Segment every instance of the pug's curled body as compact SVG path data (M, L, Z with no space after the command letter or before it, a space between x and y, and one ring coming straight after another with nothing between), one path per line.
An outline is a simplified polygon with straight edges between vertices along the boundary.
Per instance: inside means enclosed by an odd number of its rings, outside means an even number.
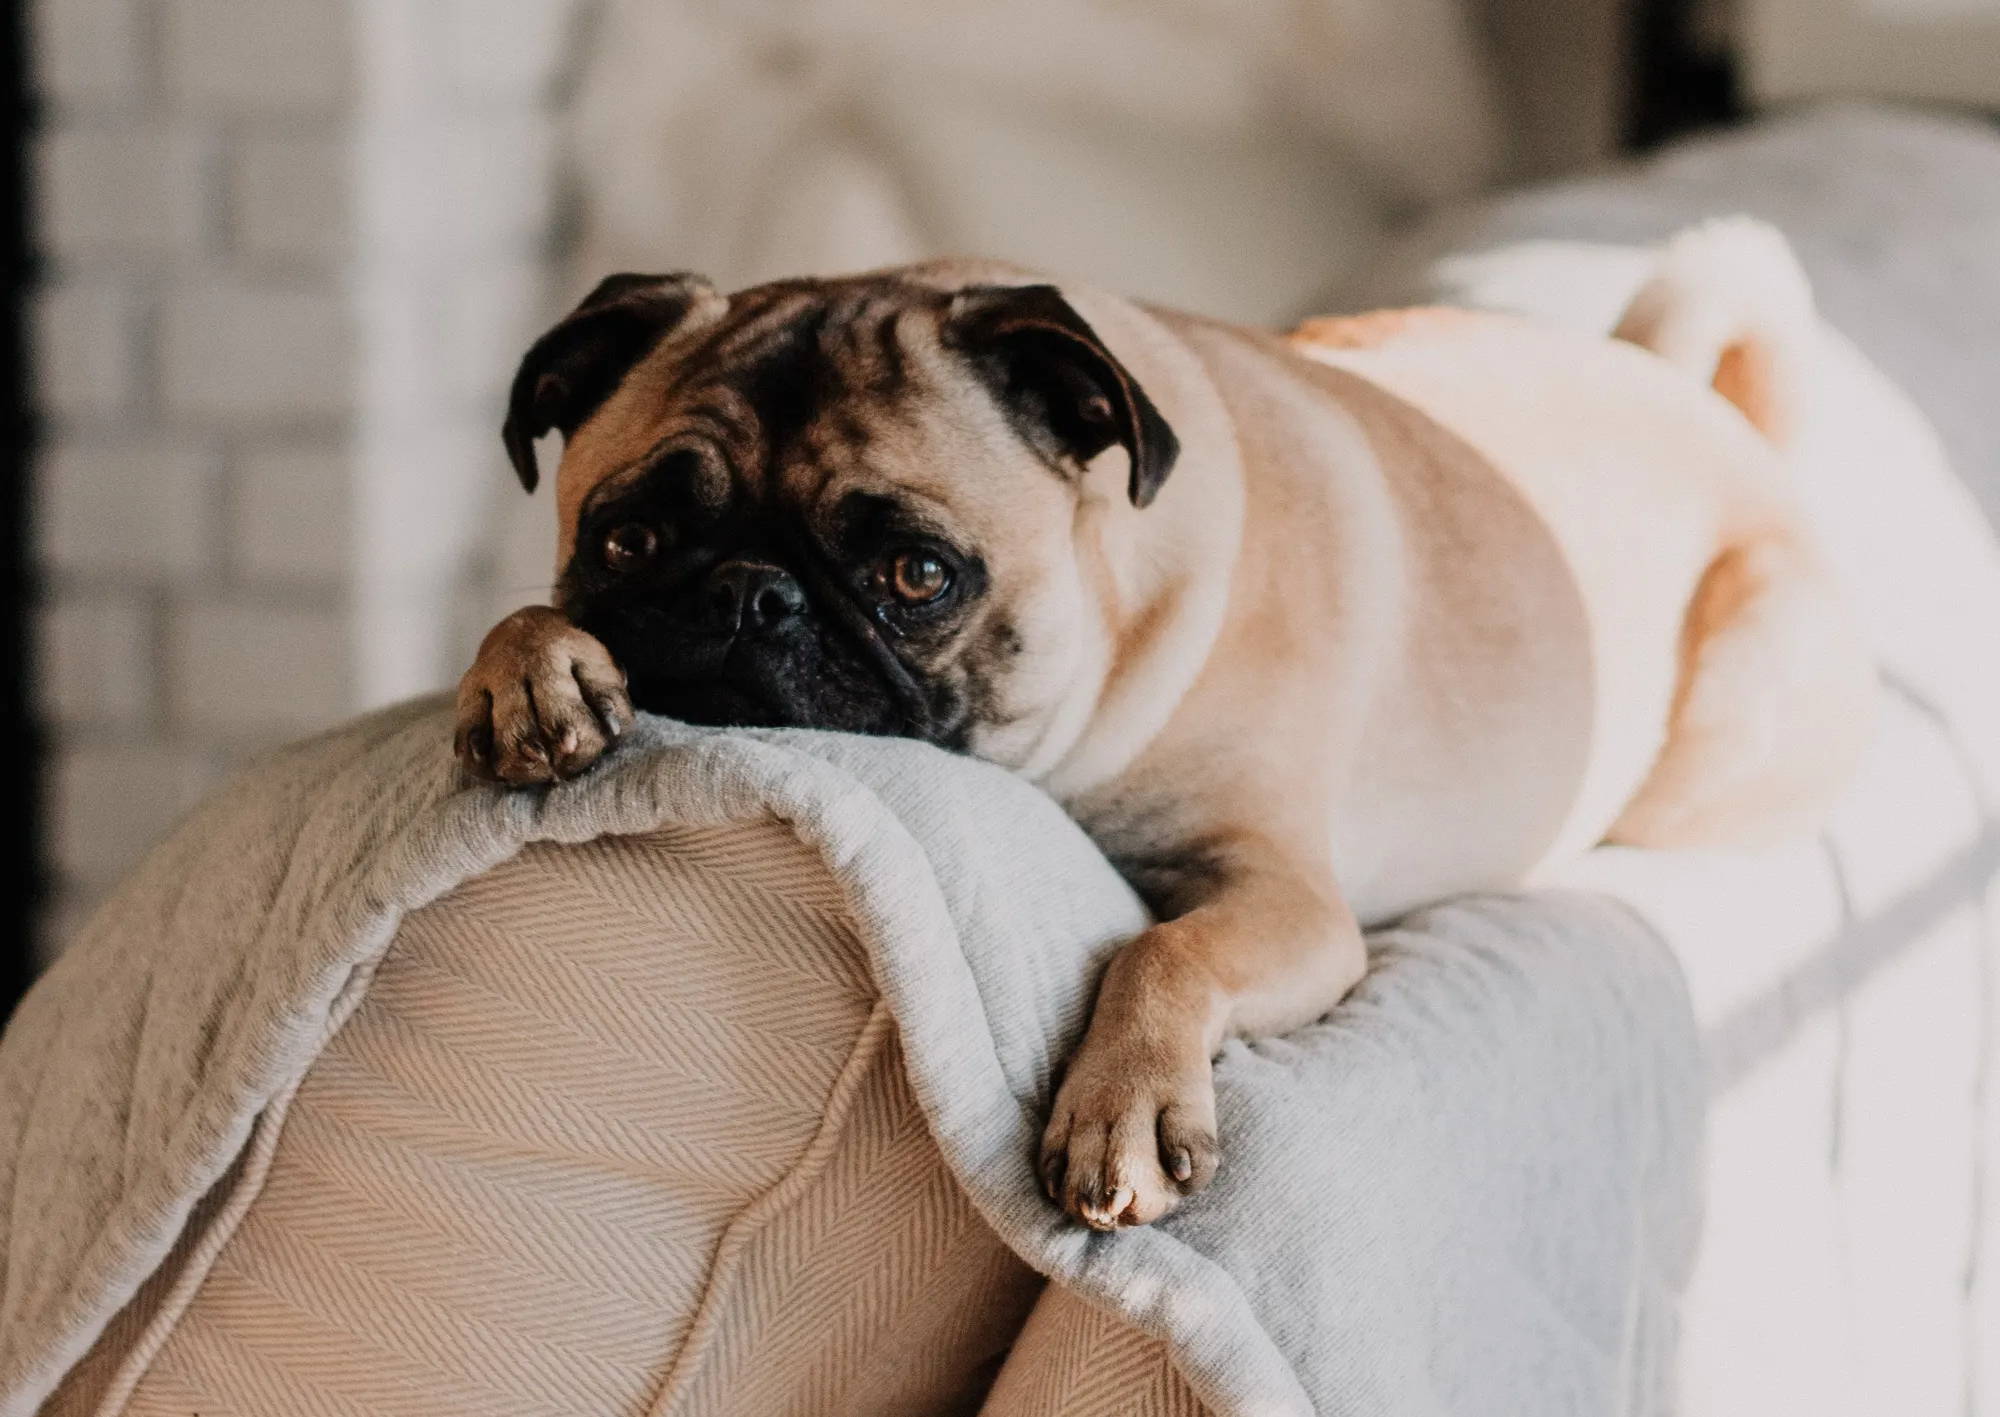
M1288 339L1151 308L986 262L945 262L841 279L774 283L726 298L695 277L613 277L528 353L515 384L505 439L531 489L537 435L562 431L556 605L519 611L491 632L460 688L459 753L476 774L523 785L584 771L635 706L699 723L794 725L917 737L1013 768L1061 800L1146 898L1158 921L1114 958L1053 1102L1039 1165L1050 1198L1094 1228L1150 1223L1207 1180L1218 1162L1210 1061L1226 1037L1280 1032L1326 1014L1364 973L1361 927L1455 892L1519 884L1542 864L1600 842L1711 844L1768 838L1808 823L1845 779L1869 721L1873 670L1793 501L1778 448L1810 299L1781 241L1741 222L1699 229L1670 245L1613 339L1593 339L1495 315L1425 309L1310 323Z

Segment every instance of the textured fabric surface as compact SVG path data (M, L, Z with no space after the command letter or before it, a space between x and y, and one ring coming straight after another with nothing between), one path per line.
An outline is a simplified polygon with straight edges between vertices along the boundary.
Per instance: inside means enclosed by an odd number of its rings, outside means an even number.
M1890 690L1874 753L1823 840L1756 857L1658 857L1604 851L1566 877L1629 900L1673 943L1703 1025L1713 1093L1706 1168L1707 1230L1686 1306L1681 1382L1685 1411L1949 1417L2000 1412L2000 913L2000 555L1973 499L2000 520L2000 135L1990 125L1877 108L1838 105L1682 147L1643 167L1521 194L1465 212L1415 237L1373 293L1388 302L1449 298L1605 329L1628 297L1645 258L1637 248L1579 242L1649 242L1704 216L1745 210L1778 224L1802 255L1829 327L1799 430L1795 475L1865 614ZM1922 418L1864 362L1888 370ZM1942 435L1949 468L1923 419Z
M1136 1329L1112 1312L1091 1305L1059 1286L1049 1286L1022 1329L981 1413L981 1417L1059 1417L1064 1414L1134 1417L1204 1417L1209 1411L1174 1365L1169 1345Z
M1282 1039L1230 1045L1218 1070L1218 1111L1231 1161L1309 1177L1301 1202L1253 1224L1230 1206L1188 1205L1164 1229L1252 1281L1262 1316L1322 1414L1669 1413L1677 1292L1696 1234L1688 1180L1698 1162L1700 1121L1687 1096L1670 1087L1634 1092L1596 1069L1629 1047L1661 1064L1695 1067L1684 1037L1657 1033L1659 1008L1680 994L1680 982L1638 943L1625 908L1599 898L1553 894L1445 905L1375 938L1374 971L1333 1017ZM1184 1340L1164 1346L1180 1377L1156 1371L1162 1348L1134 1327L1129 1298L1114 1318L1051 1293L1034 1316L994 1397L1008 1417L1174 1417L1195 1397L1220 1413L1282 1411L1203 1386ZM1616 1212L1629 1223L1615 1234L1584 1218ZM1320 1099L1307 1119L1290 1105L1306 1093ZM1208 1341L1230 1337L1213 1316Z
M946 1414L976 1400L1040 1283L973 1213L925 1133L843 903L824 863L778 822L533 847L407 918L358 1009L318 1057L288 1108L269 1169L249 1210L137 1381L124 1410L135 1415L313 1413L422 1417L440 1413ZM67 1385L45 1412L93 1411L104 1392L90 1380Z
M1549 1412L1600 1412L1642 1374L1652 1393L1690 1240L1700 1073L1685 998L1660 944L1624 910L1587 897L1490 898L1446 906L1381 939L1378 969L1337 1017L1291 1038L1229 1047L1218 1069L1227 1171L1166 1227L1107 1237L1074 1228L1041 1199L1029 1166L1054 1065L1082 1027L1096 968L1143 920L1130 893L1054 804L1005 774L915 745L806 734L717 734L649 720L587 780L538 795L463 787L447 759L448 718L436 705L383 713L280 757L196 815L120 893L33 995L0 1045L4 1178L0 1412L29 1413L152 1273L169 1268L110 1337L131 1352L86 1360L77 1382L115 1397L124 1381L169 1411L201 1383L260 1381L201 1350L213 1333L282 1346L327 1318L330 1265L357 1287L337 1302L363 1311L401 1279L493 1285L488 1301L552 1306L556 1322L587 1323L583 1290L617 1283L569 1246L465 1214L434 1256L453 1276L420 1276L369 1219L302 1245L332 1165L391 1164L393 1138L523 1168L487 1194L531 1219L530 1159L415 1116L466 1104L491 1128L526 1127L541 1163L579 1139L550 1080L579 1081L533 1040L565 1015L546 986L530 1023L468 938L424 937L423 908L530 845L778 820L829 867L902 1059L877 1107L906 1087L961 1199L1010 1251L1169 1350L1186 1390L1218 1413L1490 1411L1495 1400ZM752 1390L775 1411L800 1400L783 1378L829 1368L763 1362L800 1337L894 1363L886 1330L871 1331L853 1267L818 1286L796 1256L867 1244L880 1233L803 1204L730 1254L748 1280L693 1317L662 1294L675 1411L713 1411L713 1394ZM497 1340L499 1312L432 1321L405 1293L390 1308L397 1340L427 1353L434 1412L485 1411L493 1385L447 1396ZM598 872L585 891L659 913L680 934L673 892L644 871ZM979 1254L976 1238L937 1227L880 1252L884 1266L920 1262L925 1244ZM644 1357L613 1342L594 1392L636 1392ZM989 1292L984 1311L931 1315L962 1344L996 1326ZM241 1297L251 1276L293 1287L285 1313ZM465 1075L424 1095L405 1071L416 1057ZM653 1171L679 1152L635 1126L626 1138ZM297 1359L314 1392L340 1344L330 1338ZM533 1058L516 1116L483 1108ZM513 1066L457 1058L439 1043L455 1031ZM566 1256L562 1300L521 1279ZM565 1212L560 1236L620 1225L608 1215ZM179 1257L191 1208L236 1169ZM605 1035L635 1059L660 1058L628 1030ZM825 1075L801 1068L800 1086L820 1106ZM541 854L517 864L558 877L570 869ZM615 1089L575 1115L620 1114Z
M489 883L476 880L445 909L458 930L488 937L482 948L426 932L424 906L444 889L506 861L528 840L589 841L674 824L684 831L750 821L805 850L820 878L813 889L842 901L844 951L893 930L914 957L904 966L870 958L868 1012L883 1052L853 1077L874 1145L830 1148L819 1161L859 1186L879 1178L884 1210L841 1245L870 1232L912 1266L934 1261L961 1268L981 1294L977 1313L941 1301L933 1319L961 1350L1024 1306L1019 1261L1001 1261L991 1228L971 1225L965 1194L939 1188L940 1162L916 1121L880 983L906 980L904 991L970 989L951 906L965 909L967 891L1016 900L979 937L1000 958L1068 957L1081 970L1140 923L1140 913L1115 877L1060 812L1002 774L909 746L799 737L798 748L648 724L586 792L514 795L463 789L448 761L445 718L433 705L391 712L289 753L213 804L162 849L90 929L83 958L119 970L138 952L147 962L108 991L90 964L59 968L0 1044L0 1071L8 1079L5 1152L11 1204L0 1236L9 1317L0 1325L6 1411L29 1411L88 1332L33 1339L93 1290L101 1322L127 1293L113 1286L129 1275L135 1284L162 1261L145 1247L189 1235L161 1269L164 1287L191 1275L197 1304L224 1302L234 1263L266 1259L283 1248L256 1245L267 1201L283 1221L284 1183L297 1180L307 1191L291 1219L308 1217L327 1173L316 1157L357 1160L370 1148L382 1168L416 1132L441 1151L430 1159L449 1166L455 1141L490 1163L493 1141L411 1119L429 1103L470 1109L481 1124L556 1127L556 1133L498 1143L524 1174L506 1173L518 1205L527 1205L529 1153L561 1172L562 1148L577 1146L567 1091L549 1090L577 1061L533 1052L531 1022L490 992L465 992L468 979L540 990L543 1026L562 1032L554 963L494 976L482 949L507 955L491 926L468 925L459 906L484 897ZM714 1410L684 1403L753 1372L772 1350L756 1326L794 1328L785 1308L731 1315L670 1344L676 1364L661 1411ZM786 1283L761 1298L810 1296L814 1270L788 1257L818 1248L810 1226L827 1213L796 1205L756 1230L737 1229L711 1248L707 1263L748 1273L778 1272ZM855 1377L887 1365L909 1391L938 1355L915 1357L868 1344L925 1338L923 1322L880 1323L865 1305L850 1304L853 1333L825 1314L795 1337L835 1353ZM667 939L701 932L680 912L694 907L659 868L585 872L569 889L596 899L591 920L615 922L622 907L652 914ZM464 1234L464 1221L450 1259L493 1286L558 1254L550 1238L504 1231ZM490 1072L437 1045L458 1028L468 1044L528 1051L513 1110L482 1107L474 1076ZM769 900L745 914L790 956L780 967L836 978L853 960L814 958L815 936ZM166 1117L130 1109L134 1042L150 1035L157 1065L179 1074L171 1097L193 1097ZM677 1205L715 1208L716 1181L685 1169L677 1186L662 1170L664 1156L688 1159L670 1134L637 1159L642 1173L660 1182ZM772 1163L772 1138L744 1134L723 1111L706 1123L729 1139L710 1159L741 1172ZM213 1209L227 1219L236 1196L257 1201L235 1230L201 1216L184 1226L181 1209L234 1164L233 1195ZM153 1282L108 1341L147 1350L162 1334L145 1321L170 1309ZM903 820L923 826L928 846L972 869L944 893ZM361 1220L348 1227L361 1267L399 1262ZM675 1323L700 1325L686 1295L661 1294L655 1325L669 1340ZM881 796L830 761L857 750L882 778ZM757 930L731 927L712 934L723 959L754 946ZM380 1093L383 1115L364 1124L342 1114L342 1099ZM807 1096L783 1104L797 1117L818 1119L810 1069L791 1068ZM560 901L569 869L549 871L546 861L517 861ZM77 1376L91 1393L114 1389L100 1354ZM709 1061L737 1051L756 1011L732 1024ZM413 908L402 947L382 961L396 910ZM540 1285L517 1282L512 1297L551 1312ZM612 1233L634 1217L616 1204L594 1222ZM419 1322L398 1331L411 1343L447 1343ZM282 1265L326 1265L333 1252L303 1255L295 1244ZM299 1317L253 1319L267 1340ZM684 1212L672 1235L684 1244L702 1229ZM568 1002L617 1002L619 994L581 989ZM616 1042L636 1048L631 999ZM1005 810L1014 830L982 828L981 815ZM1041 1037L1031 1007L1016 1017L1024 1037ZM617 1135L624 1145L647 1141L647 1129L629 1125ZM1045 1082L1048 1058L1013 1060ZM180 886L201 877L208 889L191 905ZM271 1147L268 1174L240 1159ZM725 1287L704 1289L703 1301L732 1302ZM843 1302L885 1291L873 1279ZM449 1207L435 1196L417 1198L434 1215ZM570 1211L567 1238L592 1218ZM998 1119L1028 1125L1017 1103ZM1081 1003L1056 997L1049 1006L1080 1013ZM315 1127L345 1126L345 1136L316 1135ZM835 890L829 866L853 875ZM993 1066L991 1051L959 1066ZM498 1177L489 1203L510 1198ZM302 857L292 852L302 838L318 848ZM990 1106L996 1086L967 1101Z

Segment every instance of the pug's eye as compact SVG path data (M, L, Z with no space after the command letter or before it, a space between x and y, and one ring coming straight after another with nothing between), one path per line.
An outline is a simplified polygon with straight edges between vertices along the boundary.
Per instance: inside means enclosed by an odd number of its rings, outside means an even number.
M605 561L613 570L622 571L634 570L650 561L658 550L659 537L653 529L641 523L622 524L610 531L604 539L603 548Z
M909 605L920 605L936 601L950 589L953 579L952 571L937 555L923 551L904 551L887 558L877 566L873 577L878 589Z

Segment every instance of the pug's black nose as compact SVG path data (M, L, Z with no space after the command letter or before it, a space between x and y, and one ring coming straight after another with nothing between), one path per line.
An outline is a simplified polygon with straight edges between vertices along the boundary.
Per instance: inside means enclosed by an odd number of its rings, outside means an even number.
M764 563L737 560L723 563L711 572L705 589L705 607L711 627L720 632L763 631L804 612L807 603L799 583L784 569Z

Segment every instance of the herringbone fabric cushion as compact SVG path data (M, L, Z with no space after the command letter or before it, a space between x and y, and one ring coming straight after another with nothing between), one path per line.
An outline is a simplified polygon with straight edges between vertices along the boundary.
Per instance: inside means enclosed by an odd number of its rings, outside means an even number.
M1173 1364L1168 1345L1058 1286L1050 1286L1034 1309L981 1412L981 1417L1209 1417L1209 1412Z
M886 1008L876 998L849 918L821 857L769 820L561 846L537 845L407 918L357 1009L312 1066L282 1118L261 1179L254 1162L234 1184L241 1215L192 1293L143 1306L157 1321L116 1327L47 1409L144 1417L297 1414L349 1417L946 1413L973 1405L1033 1300L1039 1282L975 1216L921 1125Z

